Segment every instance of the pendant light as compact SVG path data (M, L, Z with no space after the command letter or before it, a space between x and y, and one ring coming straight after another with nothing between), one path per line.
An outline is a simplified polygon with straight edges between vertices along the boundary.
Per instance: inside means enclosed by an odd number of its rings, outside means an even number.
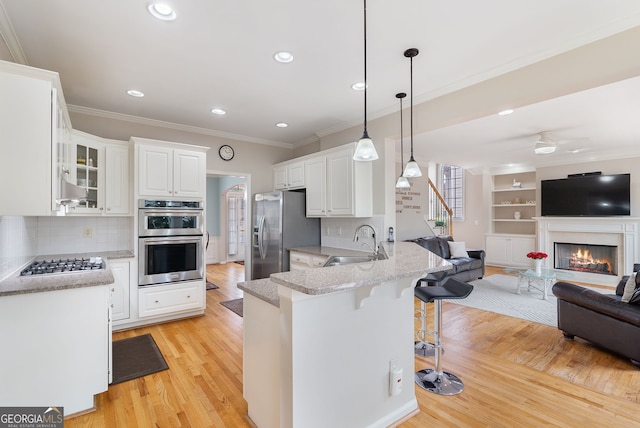
M419 52L417 48L411 48L404 51L404 56L410 58L410 91L411 95L410 122L410 129L411 133L410 137L411 149L411 153L409 161L404 169L403 176L407 178L419 177L423 175L417 163L414 158L413 143L413 57L417 56Z
M369 136L367 130L367 54L366 31L366 0L364 0L364 131L362 137L358 142L356 148L353 158L356 161L373 161L379 158L372 140Z
M406 97L406 93L397 93L396 96L400 101L400 130L401 152L401 171L404 167L403 152L404 152L403 145L403 122L402 117L403 113L402 102L402 98ZM396 183L396 188L410 188L410 184L407 178L401 173Z

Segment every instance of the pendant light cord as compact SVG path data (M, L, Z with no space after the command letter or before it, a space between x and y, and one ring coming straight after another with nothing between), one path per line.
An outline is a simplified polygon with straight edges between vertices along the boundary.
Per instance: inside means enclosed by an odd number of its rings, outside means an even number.
M364 0L364 132L363 136L368 138L367 125L367 15L366 11L367 7L367 2Z
M411 147L411 157L410 161L414 161L413 154L413 56L411 56L410 59L410 91L411 101L410 108L411 106L410 113L410 129L411 137L410 141Z
M397 93L396 96L400 101L400 123L401 127L400 131L401 141L401 168L404 168L403 150L403 103L402 101L405 96L406 98L406 93Z

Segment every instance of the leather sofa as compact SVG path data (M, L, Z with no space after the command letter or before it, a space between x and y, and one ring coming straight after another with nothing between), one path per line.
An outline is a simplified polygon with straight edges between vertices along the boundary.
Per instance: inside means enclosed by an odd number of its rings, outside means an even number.
M640 368L640 305L622 302L621 299L628 276L624 276L616 288L616 295L604 294L567 282L556 282L552 288L553 294L557 297L558 327L569 340L577 336L603 348L630 359L635 366ZM640 275L636 275L636 287L640 281Z
M428 237L422 237L408 241L413 242L421 246L451 263L454 267L446 273L448 273L446 279L455 278L461 281L466 282L483 277L485 272L485 250L470 249L466 249L467 257L452 257L448 242L455 242L451 236L430 236Z

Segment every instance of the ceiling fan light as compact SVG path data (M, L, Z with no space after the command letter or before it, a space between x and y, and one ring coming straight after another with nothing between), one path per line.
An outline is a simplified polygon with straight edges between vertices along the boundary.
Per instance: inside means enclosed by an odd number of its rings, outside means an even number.
M544 141L539 141L538 143L537 141L535 148L534 147L534 152L539 155L550 154L554 152L555 152L556 148L555 144L543 142Z
M410 188L410 184L407 178L401 175L398 179L395 186L397 188Z
M402 175L406 178L413 178L422 176L422 173L416 161L412 157L408 163L407 164Z
M373 161L379 158L373 142L365 132L362 137L358 142L356 148L353 158L353 160L358 161Z

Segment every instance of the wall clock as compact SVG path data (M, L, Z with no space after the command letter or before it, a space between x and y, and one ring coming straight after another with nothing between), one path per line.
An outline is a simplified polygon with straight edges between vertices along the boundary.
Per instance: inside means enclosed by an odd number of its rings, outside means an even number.
M230 161L234 156L234 150L231 146L227 145L222 145L219 149L219 154L220 158L226 161Z

